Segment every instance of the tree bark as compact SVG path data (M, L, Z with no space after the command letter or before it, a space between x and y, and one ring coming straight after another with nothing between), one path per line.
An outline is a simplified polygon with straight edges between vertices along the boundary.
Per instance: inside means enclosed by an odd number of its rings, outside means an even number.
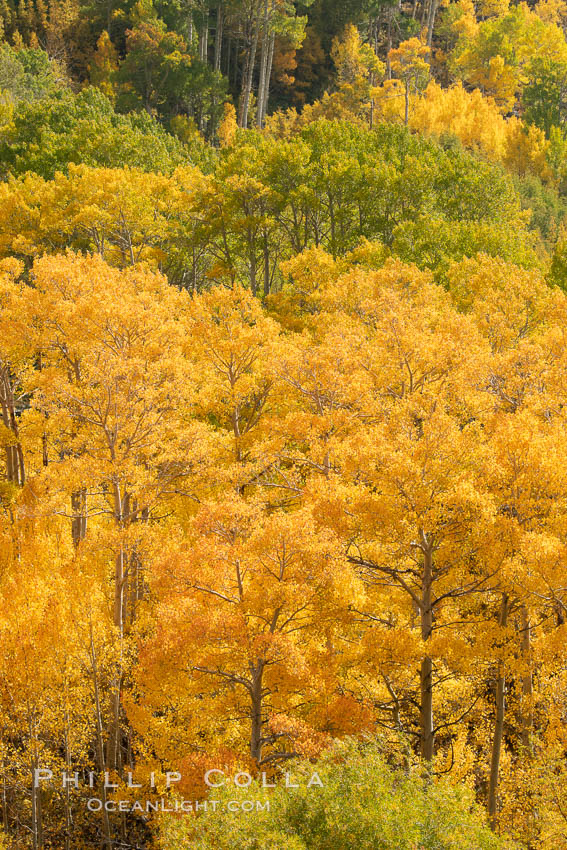
M263 125L263 118L262 113L264 101L264 90L266 83L266 73L268 61L269 45L269 0L264 0L261 47L259 79L257 105L256 125L261 129Z
M263 254L264 276L264 281L263 285L264 291L264 297L269 296L271 285L270 267L269 256L269 245L268 234L266 230L264 230L263 237Z
M119 666L114 680L110 697L110 716L107 735L106 763L109 770L121 770L121 746L120 713L122 674L122 670ZM115 556L114 595L113 606L113 623L118 632L119 640L122 641L124 633L124 590L126 573L125 566L126 553L121 541L119 550ZM114 487L114 518L118 529L122 529L126 518L127 508L127 496L122 494L120 483L115 480Z
M199 33L199 59L206 65L208 61L208 9L203 10L201 25Z
M499 661L495 697L495 721L492 748L487 808L491 826L494 830L496 824L499 771L505 716L505 689L506 685L504 663ZM508 595L503 593L499 618L499 624L501 628L506 628L509 609L509 600Z
M531 625L529 615L526 606L522 605L520 610L522 637L521 642L522 660L525 667L525 671L522 676L521 700L520 717L520 739L527 752L531 753L532 745L533 711L533 679L531 667Z
M263 127L265 123L265 118L267 111L269 96L271 75L273 64L273 60L275 45L275 34L273 31L270 36L270 40L267 66L265 74L265 82L263 90L263 101L261 105L262 124L260 125Z
M8 809L6 778L6 765L3 757L2 762L2 824L7 837L9 832Z
M23 451L19 437L18 425L17 421L14 392L12 384L12 377L8 365L0 362L0 408L2 415L2 421L4 425L13 435L13 443L5 447L6 475L8 481L22 487L25 482L25 473Z
M69 785L66 781L64 790L65 802L65 850L73 850L71 843L72 817L71 812L71 801ZM66 773L69 777L71 773L72 764L70 744L70 726L68 708L65 713L65 757Z
M229 36L227 40L227 44L225 53L226 57L225 64L225 75L227 80L231 81L231 69L232 47L232 38L229 33Z
M251 726L250 753L257 765L261 763L263 742L262 738L262 703L263 689L262 685L265 662L259 658L256 665L250 668L252 676L252 686L250 691L251 697Z
M193 19L193 10L192 3L189 4L187 23L188 31L188 43L190 49L193 41L193 32L194 28Z
M429 13L428 11L427 34L427 38L426 43L428 47L432 47L432 41L434 25L437 11L439 3L439 0L430 0Z
M390 51L392 48L392 10L388 8L387 15L387 40L386 63L386 75L388 80L392 80L392 73L390 55Z
M222 7L219 3L217 10L217 14L215 38L214 59L214 70L218 72L220 71L221 64L222 46L223 32L224 20Z
M239 108L239 118L238 123L240 127L246 128L248 124L248 116L256 56L257 47L259 36L260 19L258 2L254 2L251 11L251 22L250 20L251 33L247 47L245 64L242 83L242 89Z
M434 727L433 704L433 666L431 658L427 654L422 660L420 670L420 717L421 753L423 760L427 763L431 763L434 755ZM432 593L433 571L433 556L432 547L423 532L421 533L423 553L422 597L420 612L422 641L428 641L431 635L433 626Z
M96 731L96 751L99 770L103 774L107 767L105 760L104 747L103 724L100 697L98 683L98 669L91 622L90 627L90 651L95 703ZM106 808L106 788L103 782L101 798L103 803L102 811L104 835L104 846L111 849L113 845L108 812Z
M36 775L35 771L39 768L38 756L32 729L32 724L30 719L29 725L30 733L30 737L34 742L34 749L31 761L32 789L31 797L32 809L32 844L33 850L43 850L44 846L43 833L41 795L41 789L36 782Z
M251 292L254 297L257 293L257 269L256 246L256 241L253 235L249 231L248 235L249 251L249 263L250 285Z
M83 488L72 493L71 497L72 519L72 539L74 547L77 548L82 540L85 538L87 527L87 501L86 490Z

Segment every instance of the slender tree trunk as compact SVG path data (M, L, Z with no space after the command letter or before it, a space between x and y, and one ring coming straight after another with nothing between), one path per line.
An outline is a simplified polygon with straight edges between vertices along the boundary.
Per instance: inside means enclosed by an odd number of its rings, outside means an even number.
M43 850L44 846L43 833L41 795L41 789L36 781L36 775L35 771L39 768L37 749L33 733L31 720L29 724L30 739L34 741L33 748L33 753L31 761L32 787L32 842L33 850Z
M387 14L387 40L386 63L386 75L388 80L392 80L392 73L390 55L390 51L392 48L392 13L390 9L388 9Z
M75 549L85 537L87 528L87 501L86 490L83 488L72 493L71 497L72 519L72 539Z
M531 625L528 611L525 605L522 605L520 611L522 636L521 634L521 642L522 660L526 670L522 676L521 706L519 719L520 723L520 733L521 741L527 752L531 753L532 745L533 711L533 679L531 667Z
M246 128L248 124L248 116L254 71L257 47L259 36L260 19L258 3L255 2L252 9L251 34L246 53L246 57L242 83L238 123L240 127Z
M92 629L92 623L90 623L90 652L95 704L96 736L96 749L99 772L103 773L107 770L107 765L105 760L104 745L103 723L99 688L98 683L99 679L98 672L98 667ZM108 848L112 850L113 844L108 811L106 808L106 790L105 783L103 783L101 794L103 805L102 811L104 838L104 847Z
M120 663L113 683L110 698L110 717L107 738L107 749L106 762L109 769L117 771L121 769L121 743L120 712L122 677L122 667ZM124 595L125 573L125 554L122 545L115 559L115 575L113 621L119 632L119 640L122 641L124 630Z
M35 776L35 770L37 766L34 758L32 758L31 765L32 784L31 799L31 822L32 844L32 850L38 850L39 845L38 840L37 811L37 792Z
M263 287L264 289L264 297L269 295L271 286L269 252L269 247L268 234L266 230L264 230L263 239L263 255L264 277Z
M218 72L221 66L222 45L224 20L222 7L220 4L217 8L216 33L215 34L214 63L214 70Z
M269 44L269 0L264 0L263 15L260 65L257 105L256 125L260 128L263 126L263 117L262 113L264 101L264 89L266 82L266 71L268 62Z
M201 26L199 33L199 59L206 65L208 61L208 9L204 9L202 17Z
M426 43L428 47L432 47L432 40L435 21L437 11L439 3L439 0L430 0L429 12L428 13L427 34L427 38Z
M227 42L226 52L225 73L227 80L231 81L231 69L232 47L232 37L229 35Z
M496 824L499 771L504 727L505 715L505 689L506 685L504 663L499 661L495 697L495 721L492 747L489 786L487 806L489 819L493 829ZM509 600L508 595L503 593L499 618L499 625L502 629L506 627L509 610Z
M249 261L250 283L250 288L253 296L256 296L257 292L257 269L256 246L254 237L249 232L248 236L249 250Z
M122 675L122 669L120 664L113 683L110 698L110 717L108 726L107 741L106 764L110 770L121 770L121 749L120 710ZM124 592L126 573L126 555L122 541L120 541L120 547L115 557L114 593L113 610L113 622L118 632L119 641L122 642L124 633ZM122 494L120 482L114 481L114 517L117 528L122 530L126 518L127 508L127 496Z
M240 39L237 37L234 42L234 58L232 70L232 84L235 89L237 87L239 70Z
M2 806L3 810L2 815L2 823L4 831L7 837L9 830L8 811L7 793L6 780L6 765L3 756L2 761Z
M329 198L329 214L331 234L331 251L334 261L337 257L336 246L336 232L335 209L334 200L332 195L330 193Z
M143 597L143 576L142 561L138 552L134 550L130 556L128 570L128 604L127 609L128 625L129 629L133 626L136 615L138 603Z
M5 447L6 475L8 481L22 487L25 482L25 474L23 452L20 441L16 414L14 393L10 371L7 364L0 363L0 407L3 425L13 434L13 443Z
M421 754L424 761L429 764L432 762L434 754L433 681L433 667L432 660L427 654L422 660L420 670L420 722ZM433 553L431 545L422 531L421 533L423 553L422 595L420 612L422 641L429 641L433 627L432 593L433 573Z
M71 843L72 817L71 812L71 805L69 783L66 781L64 790L65 798L65 850L73 850ZM71 766L70 733L70 726L68 710L65 713L65 756L66 774L68 778L71 773Z
M189 7L187 23L188 29L188 42L190 49L193 41L194 22L193 24L193 11L192 4L190 4Z
M262 115L262 128L265 123L265 117L267 112L269 97L271 76L275 46L275 34L273 31L270 36L270 41L267 66L265 76L265 82L263 92L263 102L261 107Z
M261 762L262 754L262 705L263 689L262 685L265 662L259 658L256 665L251 668L252 679L251 696L251 727L250 750L251 757L255 760L257 765Z

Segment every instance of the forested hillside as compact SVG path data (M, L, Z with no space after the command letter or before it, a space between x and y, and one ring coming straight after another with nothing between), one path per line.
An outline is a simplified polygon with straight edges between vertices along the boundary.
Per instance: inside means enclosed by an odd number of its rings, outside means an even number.
M511 4L506 0L311 0L137 0L0 0L0 847L9 850L183 850L561 850L567 843L567 5L563 0Z

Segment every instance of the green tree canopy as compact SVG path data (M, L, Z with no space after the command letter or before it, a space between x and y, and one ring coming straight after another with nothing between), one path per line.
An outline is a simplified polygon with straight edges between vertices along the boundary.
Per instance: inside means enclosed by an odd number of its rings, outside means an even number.
M209 810L199 818L165 819L160 850L173 850L189 844L197 850L267 850L413 850L418 847L422 850L504 850L512 846L497 838L487 827L480 809L474 804L472 794L464 787L453 787L443 780L427 784L417 773L407 773L388 765L375 745L347 741L337 745L313 765L306 763L289 766L290 782L297 784L298 788L286 788L283 778L273 793L262 789L258 780L241 790L231 782L211 795L220 802L215 811ZM263 806L269 801L269 810L243 812L238 803L258 800ZM236 811L228 811L229 801Z
M49 96L22 104L14 114L13 123L0 143L0 166L3 172L20 175L30 170L50 179L58 170L65 170L68 163L82 163L93 166L120 167L130 165L148 171L169 173L178 165L189 160L199 160L205 146L197 146L190 152L181 142L168 133L147 113L117 114L105 94L94 88L89 88L76 95L67 90L60 90Z

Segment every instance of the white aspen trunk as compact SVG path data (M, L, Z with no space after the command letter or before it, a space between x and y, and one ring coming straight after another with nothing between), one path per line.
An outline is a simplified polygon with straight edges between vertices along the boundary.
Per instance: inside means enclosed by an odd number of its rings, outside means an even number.
M437 11L439 3L439 0L431 0L429 8L427 30L427 40L426 42L427 46L431 48L432 44L433 30Z
M194 29L193 18L193 11L192 4L189 4L188 19L188 38L189 47L190 49L193 41L193 33Z
M259 13L259 5L256 1L252 8L252 32L246 55L245 67L243 77L243 85L240 102L239 115L239 127L246 128L248 124L248 116L257 48L259 36L260 18Z
M208 58L208 10L203 13L203 18L199 36L199 57L202 62L207 64Z
M221 66L222 46L224 19L222 7L219 3L217 10L217 15L215 39L214 66L214 70L218 72Z
M265 82L263 92L263 101L261 106L262 124L262 128L265 123L265 118L267 111L269 96L270 84L275 44L275 34L273 31L270 36L270 42L267 66L265 76Z
M269 44L269 0L264 0L263 17L262 29L261 52L259 78L256 123L259 128L263 127L262 112L264 100L264 90L266 82L266 71L268 62Z

